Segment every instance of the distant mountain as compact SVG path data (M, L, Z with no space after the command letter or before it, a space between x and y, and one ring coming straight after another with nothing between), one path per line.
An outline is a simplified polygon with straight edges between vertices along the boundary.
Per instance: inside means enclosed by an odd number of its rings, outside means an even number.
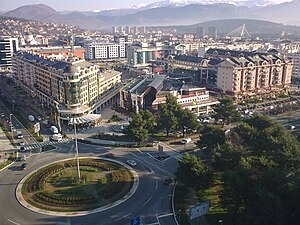
M210 5L223 3L232 4L237 6L258 7L270 5L274 5L277 3L276 2L269 0L167 0L163 1L160 1L149 4L145 4L141 3L137 5L135 5L129 8L104 10L99 12L98 15L111 16L122 16L135 13L146 10L151 9L171 6L172 7L182 7L188 5L195 4L206 5Z
M63 23L78 26L82 28L95 29L99 29L108 28L112 26L125 25L145 25L149 26L158 25L187 25L207 21L219 19L257 19L295 25L300 25L300 17L298 16L300 7L300 0L296 0L275 5L268 5L273 2L266 0L231 0L235 4L221 3L216 3L224 0L202 0L200 5L199 0L168 0L146 5L142 4L129 9L117 9L101 11L89 11L81 12L77 11L71 12L65 11L61 13L46 5L40 4L23 6L11 11L4 13L3 16L20 18L50 22ZM244 6L251 2L255 7ZM268 6L256 6L266 4Z
M35 4L23 6L11 11L4 13L3 16L6 17L22 18L32 20L37 20L45 22L61 23L65 23L65 24L78 26L82 28L93 29L101 29L107 22L108 18L101 16L100 15L97 19L93 17L87 16L80 12L60 13L48 6L43 4Z
M5 13L4 16L9 17L14 17L27 19L36 20L40 20L42 21L47 20L53 17L58 17L61 15L57 11L50 7L46 5L42 4L35 4L33 5L26 5L13 10Z
M259 34L280 34L283 30L287 33L291 32L292 33L296 33L300 34L300 26L290 26L272 22L260 20L238 19L227 19L223 20L214 20L187 26L170 26L166 29L175 29L179 32L186 33L184 32L192 33L196 33L198 27L203 27L206 31L210 27L215 27L218 31L218 33L225 35L239 27L245 24L247 29L252 35Z

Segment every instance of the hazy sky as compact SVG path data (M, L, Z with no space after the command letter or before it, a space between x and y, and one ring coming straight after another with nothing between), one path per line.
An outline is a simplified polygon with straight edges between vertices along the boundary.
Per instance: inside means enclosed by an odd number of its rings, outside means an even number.
M99 10L111 8L120 8L129 7L141 3L149 4L149 3L161 1L162 0L0 0L0 9L5 10L11 10L24 5L32 4L36 4L43 3L54 8L54 9L59 11L66 10ZM274 2L278 2L278 3L292 0L271 0Z

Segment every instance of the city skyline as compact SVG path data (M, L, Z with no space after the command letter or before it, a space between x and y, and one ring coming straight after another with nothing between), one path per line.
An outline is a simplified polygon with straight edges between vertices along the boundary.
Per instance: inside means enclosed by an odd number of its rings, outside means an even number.
M84 2L87 3L83 5L81 1L72 1L68 0L64 1L56 0L16 0L12 1L6 0L0 0L0 10L10 11L14 9L25 5L36 4L45 4L53 8L58 11L70 11L74 10L85 11L100 10L111 9L128 8L134 6L134 5L149 4L156 2L159 2L159 0L142 0L144 1L136 0L123 1L119 0L112 1L96 0L88 0ZM278 3L289 2L289 0L273 0L269 2ZM215 2L243 2L243 0L238 0L226 1L228 0L220 1Z

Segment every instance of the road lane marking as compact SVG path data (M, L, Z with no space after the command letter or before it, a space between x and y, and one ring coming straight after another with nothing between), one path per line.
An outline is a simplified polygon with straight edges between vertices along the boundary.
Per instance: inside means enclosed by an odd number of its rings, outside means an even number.
M15 222L9 219L7 219L8 221L16 225L22 225L20 224Z
M152 195L143 205L144 206L152 199Z
M140 150L141 149L136 148L136 150L142 154L144 153Z
M130 213L126 215L115 220L116 221L120 220L127 217L133 213Z
M158 187L158 181L156 179L156 185L155 189L159 188Z
M157 215L158 220L160 218L171 216L173 216L173 213L168 213L170 214L166 214L158 216Z

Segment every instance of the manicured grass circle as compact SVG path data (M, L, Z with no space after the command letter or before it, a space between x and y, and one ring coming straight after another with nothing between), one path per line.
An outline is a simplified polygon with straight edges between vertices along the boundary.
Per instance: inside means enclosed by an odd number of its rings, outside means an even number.
M128 169L121 165L113 162L100 159L80 159L80 165L81 179L78 178L77 168L77 164L75 160L64 161L55 163L40 169L26 179L21 189L24 200L36 207L47 210L61 212L73 212L90 210L110 204L122 198L129 192L133 185L134 181L133 175Z

